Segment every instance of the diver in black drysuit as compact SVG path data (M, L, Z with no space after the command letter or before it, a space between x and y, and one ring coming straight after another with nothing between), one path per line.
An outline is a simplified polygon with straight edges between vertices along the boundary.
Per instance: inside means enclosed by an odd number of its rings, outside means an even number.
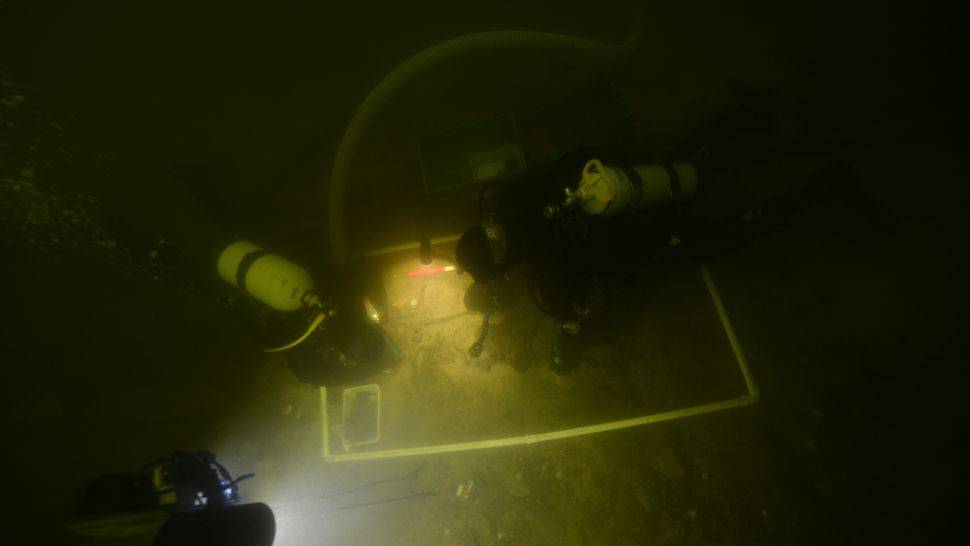
M597 251L609 247L604 242L615 228L614 221L568 214L554 221L547 220L541 213L543 206L560 198L563 188L575 184L575 173L581 171L583 163L593 154L603 157L603 150L579 149L565 155L541 184L516 186L512 192L505 186L494 191L482 190L494 197L493 210L482 223L467 230L460 239L456 248L456 260L461 270L469 273L475 282L465 295L465 305L470 310L485 313L480 340L469 350L473 357L480 354L487 329L488 315L508 301L507 273L516 266L524 265L526 282L530 293L537 306L557 321L560 333L574 335L580 331L582 322L590 313L590 290L593 279L607 273L610 261L603 262ZM559 335L552 349L552 370L565 373L573 365L561 342L572 339Z
M465 296L466 308L485 313L481 337L470 351L474 357L480 355L490 312L502 306L503 290L508 281L507 273L515 266L524 266L526 282L537 307L555 319L560 328L551 352L551 369L558 373L567 372L577 364L574 346L583 321L590 317L593 302L603 303L602 293L618 287L620 291L634 283L636 276L652 263L689 262L700 266L712 259L733 252L754 239L784 227L799 212L828 201L839 200L856 209L873 223L881 223L880 211L872 205L847 166L835 164L821 169L798 187L762 203L740 209L714 220L690 213L689 206L606 217L593 216L574 210L548 220L542 213L543 205L559 200L565 187L575 188L584 164L591 156L622 162L622 158L603 150L578 149L563 156L542 183L526 187L522 185L500 187L495 193L494 212L462 235L455 250L459 268L470 273L475 282ZM717 193L732 189L718 186L718 175L702 163L692 163L699 168L699 190L695 198L717 198Z

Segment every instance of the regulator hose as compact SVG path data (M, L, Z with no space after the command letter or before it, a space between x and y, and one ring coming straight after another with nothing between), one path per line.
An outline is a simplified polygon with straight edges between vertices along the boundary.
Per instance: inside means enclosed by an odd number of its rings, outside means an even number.
M633 0L633 15L627 41L622 44L608 44L553 33L529 31L491 31L471 34L447 40L422 50L396 67L375 86L356 110L348 125L338 146L329 181L327 209L330 251L332 262L341 270L350 262L344 215L344 204L350 169L360 143L367 129L387 105L400 88L417 76L446 61L457 58L474 51L503 50L542 50L576 52L584 52L603 57L604 62L625 60L636 48L641 37L641 0Z
M314 318L309 324L305 332L300 337L285 345L278 347L263 349L266 353L286 351L299 345L304 341L316 330L326 317L326 314L321 312L317 315Z

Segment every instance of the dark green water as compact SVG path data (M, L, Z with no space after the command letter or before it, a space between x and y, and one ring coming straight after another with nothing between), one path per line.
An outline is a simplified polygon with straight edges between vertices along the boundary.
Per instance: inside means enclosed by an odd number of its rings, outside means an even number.
M967 202L962 103L956 91L956 14L933 6L871 3L645 2L643 43L626 67L607 76L628 104L639 143L657 150L672 146L755 88L806 123L805 150L826 152L851 164L867 192L895 216L893 230L874 229L845 207L821 207L744 250L711 264L763 394L758 405L717 415L560 443L429 457L412 488L437 494L410 501L335 512L312 503L317 496L412 472L419 459L326 465L319 459L319 394L260 352L258 342L222 299L209 264L215 247L230 236L250 237L312 268L326 265L326 186L339 138L357 105L380 78L415 51L444 39L480 30L537 29L614 43L624 40L630 19L625 3L312 2L14 2L0 1L0 201L4 325L0 332L3 387L5 515L1 532L10 544L84 544L69 531L81 488L100 474L128 472L175 449L212 449L236 472L257 471L246 498L301 509L281 530L280 544L955 544L966 533L957 516L966 503L963 435L967 416L963 241ZM407 87L374 126L360 152L348 201L352 245L364 248L457 231L475 216L475 202L465 193L425 197L414 138L421 134L507 113L540 119L546 105L568 105L596 69L561 58L528 54L457 61ZM408 493L406 485L347 502L364 502ZM477 483L468 499L454 495L457 484ZM600 374L594 367L564 383ZM780 160L765 149L764 162Z

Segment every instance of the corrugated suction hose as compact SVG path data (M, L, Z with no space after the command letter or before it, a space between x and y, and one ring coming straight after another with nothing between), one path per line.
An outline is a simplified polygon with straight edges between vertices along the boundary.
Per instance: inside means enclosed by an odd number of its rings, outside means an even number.
M621 62L638 46L641 32L640 0L634 0L631 27L626 43L618 45L608 44L551 33L527 31L494 31L471 34L448 40L422 50L395 68L374 87L356 111L346 129L338 148L330 176L327 209L331 259L337 267L344 268L349 260L344 214L345 197L350 168L362 138L370 124L382 111L399 89L418 75L442 63L475 51L498 50L544 50L583 53L602 56L605 62Z

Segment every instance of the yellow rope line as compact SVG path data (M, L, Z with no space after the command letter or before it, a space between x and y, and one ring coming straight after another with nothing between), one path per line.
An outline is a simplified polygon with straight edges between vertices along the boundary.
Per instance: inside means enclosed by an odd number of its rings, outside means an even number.
M321 324L325 318L325 313L319 313L312 321L303 335L294 341L286 345L280 347L263 349L267 353L284 351L293 348L297 346L307 339L317 328Z
M377 451L353 453L331 454L329 447L329 430L327 406L327 388L321 387L322 425L322 458L327 462L356 461L445 453L520 445L525 445L646 425L756 404L759 398L758 388L749 369L741 347L708 269L703 267L701 272L745 382L748 394L737 398L634 418L543 433L522 435L506 438Z

